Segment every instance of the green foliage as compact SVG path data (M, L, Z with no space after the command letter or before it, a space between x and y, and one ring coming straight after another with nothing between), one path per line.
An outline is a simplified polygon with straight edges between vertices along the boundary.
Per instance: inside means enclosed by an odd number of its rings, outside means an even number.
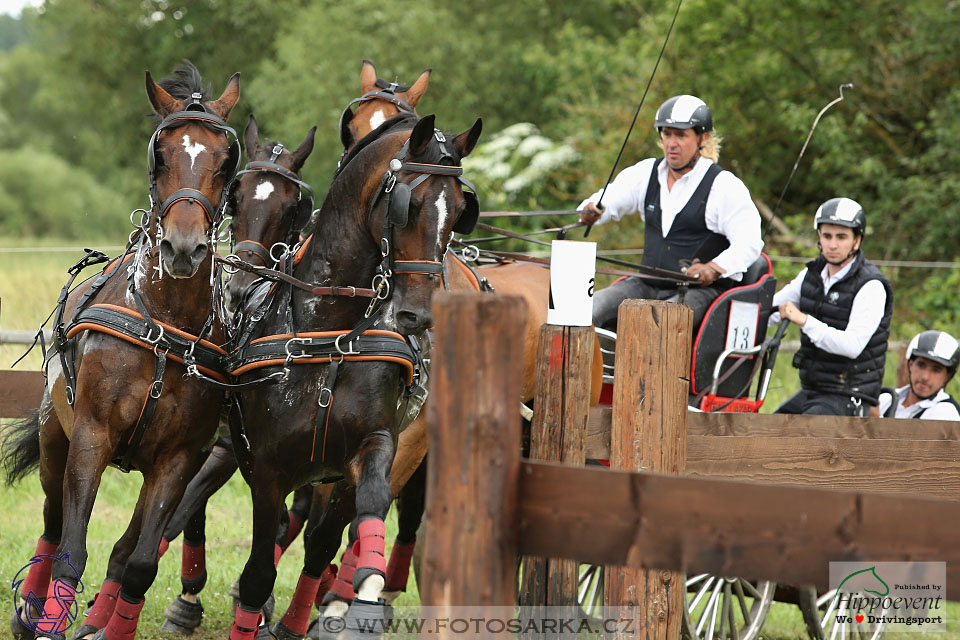
M124 238L129 224L127 215L133 207L114 191L97 183L88 173L75 168L53 155L24 148L14 151L0 151L0 235L41 236L55 234L65 238L102 239L114 243Z

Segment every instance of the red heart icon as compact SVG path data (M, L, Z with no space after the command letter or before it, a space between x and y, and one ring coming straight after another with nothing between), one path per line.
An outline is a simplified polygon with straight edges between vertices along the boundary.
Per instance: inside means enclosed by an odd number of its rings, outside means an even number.
M855 618L858 623L862 623L864 619L864 616L861 614L857 615L856 614Z

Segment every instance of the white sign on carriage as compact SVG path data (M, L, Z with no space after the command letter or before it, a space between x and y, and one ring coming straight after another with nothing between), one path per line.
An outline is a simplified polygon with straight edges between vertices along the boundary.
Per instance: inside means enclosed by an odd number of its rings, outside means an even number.
M574 326L590 326L592 322L593 299L596 256L596 243L579 241L553 240L551 251L550 276L550 289L547 319L547 324Z

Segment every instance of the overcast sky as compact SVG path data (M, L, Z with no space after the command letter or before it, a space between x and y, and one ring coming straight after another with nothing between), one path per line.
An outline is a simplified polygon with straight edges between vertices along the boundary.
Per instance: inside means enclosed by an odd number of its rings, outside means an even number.
M0 0L0 13L9 14L15 16L19 16L24 6L34 6L41 4L42 0Z

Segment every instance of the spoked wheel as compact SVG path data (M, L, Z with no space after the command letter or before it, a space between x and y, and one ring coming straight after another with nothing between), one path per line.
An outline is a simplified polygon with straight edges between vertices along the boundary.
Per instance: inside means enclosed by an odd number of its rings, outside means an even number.
M578 568L578 603L584 615L588 618L600 618L600 610L603 606L604 582L604 569L600 565L580 564Z
M799 605L811 640L824 640L837 638L863 640L877 640L883 636L885 624L880 622L873 631L866 620L856 621L856 611L850 609L847 601L836 598L837 592L836 588L818 596L816 588L811 586L801 586L799 590ZM885 610L880 615L887 615L889 611ZM841 618L851 622L838 622Z
M735 640L751 640L758 638L774 596L775 584L767 581L749 581L741 578L716 576L708 574L701 574L687 579L687 605L684 612L683 631L686 638L707 640L731 638Z

